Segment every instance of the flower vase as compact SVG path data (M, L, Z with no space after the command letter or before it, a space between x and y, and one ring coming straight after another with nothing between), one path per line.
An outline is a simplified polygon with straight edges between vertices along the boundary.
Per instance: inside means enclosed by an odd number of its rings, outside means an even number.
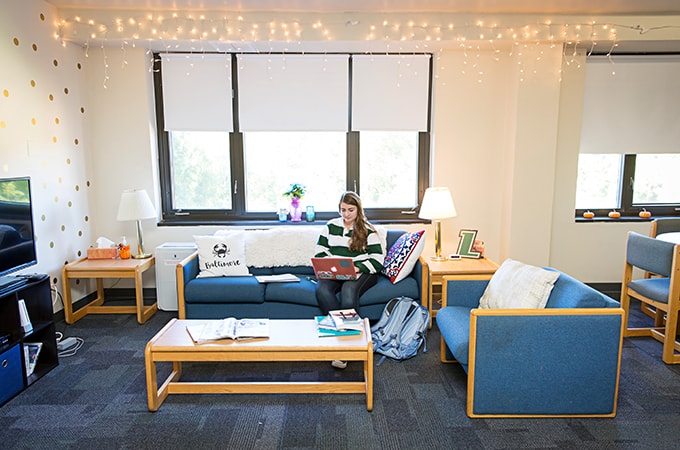
M291 207L290 211L291 219L292 222L300 222L302 217L302 209L300 206L300 199L297 197L292 197L291 202Z

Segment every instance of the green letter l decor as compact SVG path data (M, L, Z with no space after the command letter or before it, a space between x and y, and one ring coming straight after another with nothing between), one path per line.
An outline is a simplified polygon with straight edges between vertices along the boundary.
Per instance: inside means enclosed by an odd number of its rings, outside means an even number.
M459 231L460 242L459 242L457 254L461 256L461 257L478 259L481 255L480 253L472 250L475 240L477 234L477 230L469 230L463 229Z

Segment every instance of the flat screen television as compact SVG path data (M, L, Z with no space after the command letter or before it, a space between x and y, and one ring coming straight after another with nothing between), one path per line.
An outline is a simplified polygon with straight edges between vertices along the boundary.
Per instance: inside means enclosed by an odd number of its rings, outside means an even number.
M35 242L32 209L31 186L29 177L19 177L15 178L0 178L0 290L4 289L13 284L22 280L17 277L7 276L12 273L33 265L37 264L37 258Z

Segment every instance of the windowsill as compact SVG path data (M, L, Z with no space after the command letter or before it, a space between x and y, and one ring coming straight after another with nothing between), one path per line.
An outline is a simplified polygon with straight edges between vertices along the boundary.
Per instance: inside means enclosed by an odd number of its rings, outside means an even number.
M647 218L642 218L635 216L622 216L619 218L599 217L589 218L579 217L575 217L575 223L586 223L591 222L606 223L629 222L651 222L655 217Z
M287 222L254 220L250 221L237 221L209 222L193 221L195 222L163 221L157 222L157 226L161 227L166 226L209 226L259 228L267 228L281 226L320 226L326 224L327 219L320 219L312 222L308 222L304 220L299 222L285 221ZM378 225L416 224L415 223L427 224L431 221L417 218L411 218L407 219L393 219L369 220L371 224Z

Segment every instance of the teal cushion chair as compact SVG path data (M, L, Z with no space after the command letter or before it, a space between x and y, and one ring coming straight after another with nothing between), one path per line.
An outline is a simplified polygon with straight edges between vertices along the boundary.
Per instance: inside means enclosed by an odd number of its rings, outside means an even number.
M625 312L624 318L626 325L625 336L649 336L663 343L662 360L667 364L680 364L680 343L677 339L680 309L680 245L658 239L652 238L630 231L627 236L625 260L621 296L621 305ZM641 303L655 310L658 314L653 326L647 327L629 328L628 323L631 297L638 299ZM634 268L656 275L649 277L634 277L638 272L634 272Z
M467 373L467 414L471 417L613 417L616 413L623 332L623 312L618 302L561 272L552 289L545 309L480 309L479 302L491 276L452 276L443 278L443 307L437 312L436 321L442 336L441 357L442 362L458 362Z

